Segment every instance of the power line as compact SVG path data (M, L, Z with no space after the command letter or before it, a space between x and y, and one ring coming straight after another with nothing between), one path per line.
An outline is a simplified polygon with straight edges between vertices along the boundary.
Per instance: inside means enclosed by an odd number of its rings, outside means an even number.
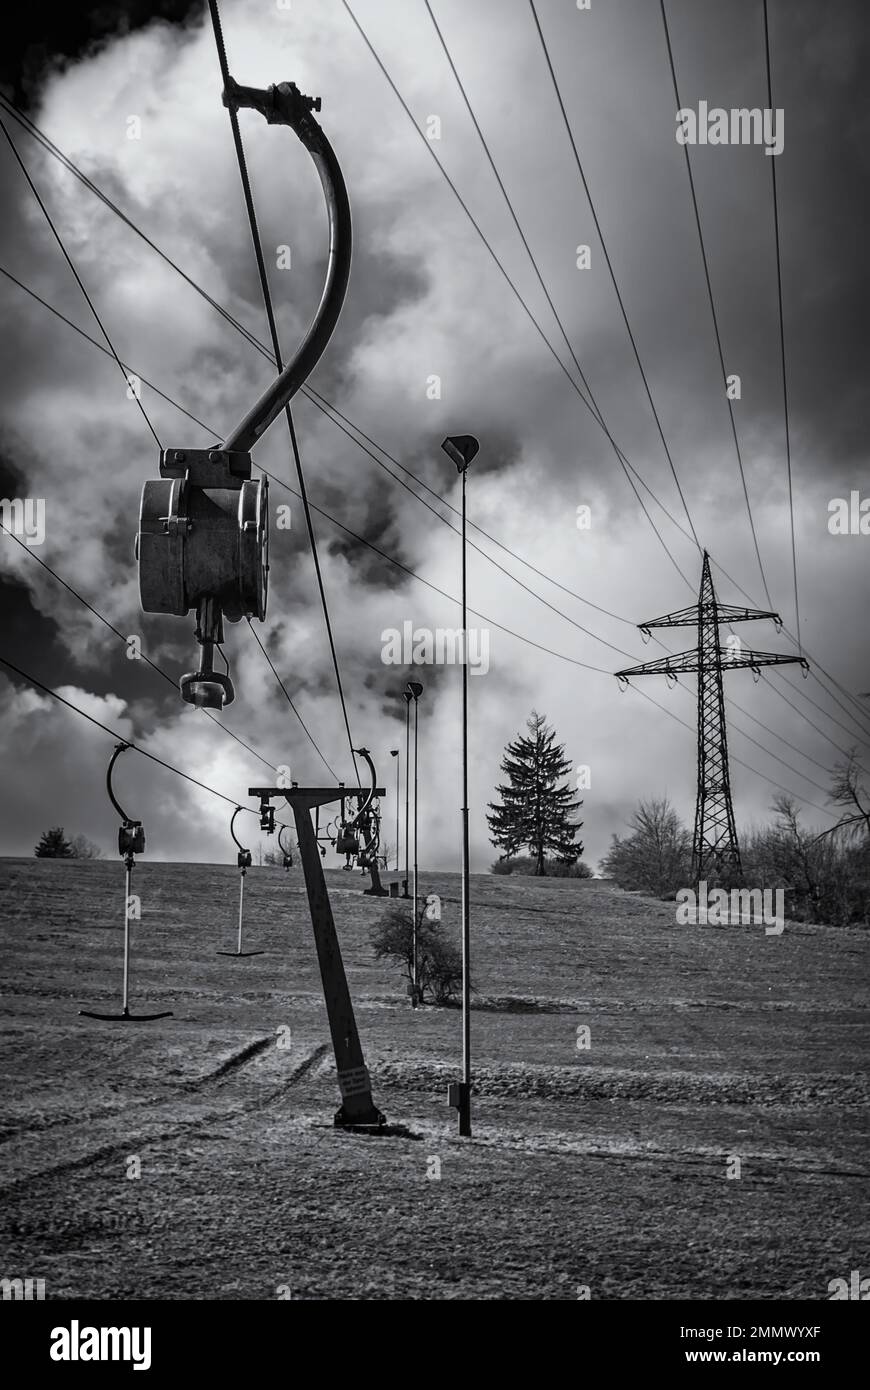
M0 521L0 528L8 535L34 560L95 617L126 645L128 637L112 624L104 615L70 584L51 566L43 560L13 532ZM278 771L279 765L271 762L207 710L201 711L220 729L273 771ZM279 682L301 726L330 773L335 776L295 705L278 676ZM140 658L177 690L177 683L167 671L142 652ZM259 643L255 630L251 628L254 636ZM271 661L260 643L270 665Z
M736 763L777 789L784 792L788 795L798 795L800 800L805 804L828 815L834 814L829 808L821 807L810 801L805 797L778 783L750 764L744 762L729 750L729 761ZM645 691L629 683L629 688L642 696L664 713L675 719L695 737L697 731L691 726L660 704Z
M346 0L342 0L343 5L408 118L504 278L575 391L607 435L624 470L628 469L677 529L689 540L694 539L672 515L621 451L589 402L549 340L486 237L413 115L384 64ZM769 606L773 607L761 560L743 467L731 402L727 401L756 553ZM651 518L634 485L633 480L628 478L646 517L684 582L694 593L694 588L678 565ZM754 599L712 555L710 559L722 575L752 603ZM714 302L708 276L708 284L724 380L725 372ZM706 269L706 253L698 215L697 222ZM694 182L688 165L694 205L698 209L694 196ZM797 644L792 634L784 627L785 634Z
M355 532L346 527L327 511L312 504L312 509L320 514L333 525L342 530L355 541L370 549L375 553L392 565L400 569L411 577L431 588L441 596L446 598L451 602L458 603L459 601L430 583L424 579L414 571L380 549ZM0 267L0 272L9 279L32 298L36 300L39 304L50 312L67 326L71 328L82 338L105 355L110 355L107 349L100 343L81 329L64 315L1 266ZM139 379L160 395L166 401L184 414L206 432L210 438L214 438L218 437L218 432L194 415L170 396L163 392L144 376L140 373L136 373L139 377ZM484 535L512 555L521 563L525 564L541 576L581 601L586 603L593 607L598 608L598 605L590 604L590 601L582 598L582 596L575 594L571 590L567 589L542 571L538 570L528 562L507 547L504 546L488 533L478 527L477 529ZM456 512L446 500L442 498L418 478L411 470L407 469L397 460L373 440L366 435L356 426L349 422L348 423L356 430L376 448L377 448L399 468L413 478L431 494L443 502L445 506ZM493 626L514 637L518 640L534 647L560 659L584 666L586 664L576 662L575 659L568 657L563 654L537 644L508 628L502 626L489 619L485 619ZM844 752L829 736L824 734L807 714L792 704L782 693L777 687L770 685L769 688L786 701L789 706L807 722L840 752ZM795 690L795 693L800 694L804 699L808 700L810 704L826 717L830 719L840 727L847 733L852 733L847 729L833 716L819 706L800 690ZM629 620L606 609L598 609L609 616L634 628L636 625ZM274 482L281 486L286 488L292 495L298 497L301 495L275 475L267 474ZM342 430L358 447L363 448L359 441L353 438L348 429ZM748 717L753 718L751 715L735 702L732 701L735 707L743 713L747 714ZM664 650L668 650L660 640L654 637L657 643ZM314 404L318 404L318 408L322 410L326 413L325 406L315 401ZM335 411L335 407L326 401L325 405L331 410ZM571 620L559 610L555 610L570 622ZM363 449L370 457L375 458L368 449ZM517 579L507 571L503 571L512 579ZM481 551L482 554L493 563L490 557L485 555L485 552ZM588 669L598 670L601 668L590 667ZM622 649L615 648L623 654ZM438 518L443 521L445 518ZM530 589L529 593L534 593Z
M28 546L10 529L0 522L0 529L13 539L20 547L95 617L126 645L128 637L117 628L93 605ZM232 738L256 758L275 771L276 765L271 763L247 743L231 729L219 721L208 710L202 710L218 728ZM177 685L172 676L143 652L139 656L142 660L177 690Z
M162 447L158 436L136 391L131 389L129 380L106 328L69 254L45 203L39 193L2 117L0 117L0 126L15 159L27 183L37 202L65 260L83 295L117 365L122 374L129 393L137 405L158 447Z
M683 148L685 157L695 221L699 239L705 279L712 316L723 386L727 378L724 356L706 252L688 146L684 144ZM747 486L732 402L726 391L726 401L740 474L757 560L769 609L774 607L769 591L761 557ZM678 90L676 73L664 1L660 0L660 5L677 110L682 109Z
M770 159L772 179L772 191L777 284L779 329L787 469L796 629L799 653L802 653L802 645L798 588L790 435L790 427L784 327L780 241L776 173L776 157ZM763 0L764 39L768 98L768 110L774 110L772 91L771 66L767 0Z
M330 513L313 503L309 503L311 510L320 515L355 541L452 603L461 605L461 601L436 586L359 534L346 526ZM475 611L474 616L481 617L493 627L536 649L577 666L610 675L610 670L595 667L541 645ZM102 352L107 353L100 343L75 325L62 314L0 267L0 271L20 287L93 346ZM218 437L218 432L179 405L171 396L160 394L206 432L213 439ZM293 496L301 500L301 494L284 480L259 465L255 465L270 481L283 488ZM139 374L142 382L152 385L144 375Z
M249 183L247 179L247 173L246 168L244 165L244 157L242 152L241 157L241 163L243 183L246 189L246 202L248 202L249 212L249 216L252 221L252 234L254 237L255 242L255 246L258 252L258 265L260 269L261 273L261 283L263 287L264 291L264 298L266 299L267 311L270 321L270 328L273 334L273 340L275 343L275 354L278 361L279 368L280 370L280 350L278 346L275 332L274 317L271 308L271 302L269 297L268 286L265 280L265 267L262 258L262 252L259 243L259 236L257 231L256 224L255 216L253 212L253 206L250 200L250 188ZM569 622L573 623L573 620L563 613L561 613L561 610L556 609L553 605L549 604L546 600L542 599L540 595L535 594L533 590L528 589L528 586L522 585L521 581L517 580L516 576L510 575L510 573L502 568L502 567L497 565L496 567L500 569L504 573L508 575L508 577L513 578L516 582L520 583L523 588L533 596L539 598L541 602L543 602L555 612L566 619ZM472 110L466 96L466 104L468 105L470 114L475 122L475 126L480 134L479 126L478 126ZM290 423L291 431L291 436L294 440L294 451L295 449L295 437L293 429L292 419L289 414L289 409L288 412L288 422ZM589 635L596 639L594 640L604 641L604 639L598 638L596 634L591 633L588 629L580 628ZM221 51L222 45L222 41L220 37L219 30L216 33L216 37L218 39L219 54ZM454 73L457 77L457 81L459 81L458 74L456 74L455 69L452 64L452 60L450 60L449 53L447 50L445 44L445 52L447 52L448 59L451 63L451 67L454 69ZM225 54L222 63L222 68L224 71L224 75L226 79L226 69ZM120 367L121 365L120 361L117 357L117 355L112 348L112 354ZM487 154L489 154L488 149L486 146L486 142L484 141L481 132L481 138L484 144L484 148L487 149ZM103 328L97 315L95 310L93 310L96 318L98 323L100 323L100 327ZM48 216L47 211L42 203L40 198L40 205L46 213L46 216ZM480 551L481 554L484 554L486 558L491 560L491 563L497 563L493 561L492 562L491 557L487 556L486 557L485 552ZM622 654L628 654L623 652L623 649L615 648L612 649L619 651L621 655ZM9 137L4 125L4 133L6 133L7 137L10 141L10 144L12 144L10 137ZM213 7L213 18L216 11L216 3ZM498 178L498 174L493 163L493 169L496 174L497 179ZM504 186L499 178L500 187L501 186L504 192ZM691 526L691 518L688 514L688 509L687 511L687 516ZM446 524L451 524L446 522L445 518L439 516L439 519L444 520ZM281 682L285 695L287 695L286 689ZM791 769L789 764L783 764L788 767L793 771L798 771L795 769ZM465 96L463 87L460 81L460 88L463 92ZM246 336L248 336L250 340L254 341L253 340L250 334L249 336L246 331ZM93 305L92 305L90 300L88 299L88 302L92 309L93 309ZM52 224L52 229L55 230L52 223L50 217L49 220L51 226ZM524 243L529 250L528 245L524 237ZM34 187L34 192L38 198L39 196L36 191ZM61 244L61 248L63 251L63 247L58 236L59 243ZM74 267L70 264L71 268L75 274ZM143 413L147 421L147 414L146 416L143 408ZM770 756L776 757L777 755L771 753ZM32 181L30 181L28 175L28 181L31 182L31 186L33 188ZM105 335L105 329L104 332L104 336L106 336L108 341L110 342L107 335ZM613 644L607 643L605 644L613 647ZM434 16L432 14L433 23L435 23ZM519 224L517 224L520 231L522 236L521 228L519 228ZM618 294L618 289L614 280L615 287L617 288L617 292ZM576 624L573 625L580 627L582 625ZM349 742L350 742L349 729L348 729ZM230 732L232 737L232 731L228 730L226 732ZM401 482L400 478L395 480ZM440 30L438 30L439 36L440 38ZM236 131L237 129L237 123L233 123L236 125ZM374 462L379 462L376 458ZM345 720L346 718L346 708L345 710ZM14 145L12 150L17 154L14 150ZM508 202L510 206L510 201L508 198ZM417 499L422 501L424 500L419 498ZM496 624L492 624L495 626L500 626ZM760 744L756 746L763 747ZM639 366L641 365L638 358ZM236 113L232 112L231 114L233 115ZM505 193L506 199L507 197L506 191ZM475 548L479 550L479 547L475 547ZM743 736L749 737L747 734ZM771 750L763 750L768 752ZM20 158L18 163L21 163ZM84 293L84 287L82 286L83 291ZM149 425L150 428L150 421L148 421ZM593 669L600 669L598 668L590 668ZM339 671L336 671L337 676ZM436 24L436 31L437 29L437 22ZM442 46L443 44L443 37L442 39ZM581 177L582 175L582 168L581 170ZM19 285L21 283L16 281ZM626 324L628 328L627 319ZM578 367L579 369L579 363L577 363ZM435 509L430 508L431 511ZM694 527L692 527L693 531L694 533ZM420 577L415 575L418 579ZM280 678L278 678L279 682L280 684ZM287 697L289 701L289 694ZM290 701L291 705L292 707L292 701ZM303 728L305 728L304 723L303 724ZM307 728L306 729L306 733L308 733ZM754 742L756 740L749 740ZM779 759L780 762L784 760ZM804 775L799 773L798 773L798 775ZM510 631L505 629L501 630ZM535 17L537 21L537 16L535 16ZM543 36L541 36L541 37L543 41ZM489 156L489 157L491 161L491 156ZM26 175L26 170L24 170L24 171ZM594 208L593 210L593 216L594 214ZM561 326L561 320L560 322L560 328ZM125 374L125 380L126 378L126 372ZM391 476L395 476L392 473ZM307 500L303 498L303 501ZM489 621L487 618L485 621ZM262 649L262 644L260 644L260 645ZM277 677L277 672L275 672L275 673ZM805 780L811 780L810 778ZM57 236L56 230L55 235ZM531 255L530 249L529 254ZM158 441L157 440L159 446L159 439ZM438 515L437 511L435 514ZM511 634L514 635L519 635L517 634ZM300 717L300 722L302 722L301 719ZM14 278L13 276L9 278ZM79 282L81 286L81 282L79 281ZM86 298L89 298L87 296L86 294ZM210 301L213 303L215 301ZM194 416L190 418L195 418ZM424 503L424 505L429 505ZM533 645L538 645L537 643ZM577 664L582 664L581 662ZM167 678L171 680L168 676ZM751 718L753 716L748 716ZM817 785L816 783L812 785ZM78 279L78 276L75 277ZM697 540L697 537L694 538ZM643 370L642 368L641 366L641 370ZM415 496L418 494L414 494ZM274 666L272 669L274 670ZM343 701L342 699L342 703L344 703ZM23 170L23 163L22 168ZM596 222L597 224L597 217ZM599 234L600 236L600 229ZM552 301L551 304L552 308ZM570 342L569 347L570 349ZM401 485L405 486L404 484ZM431 9L430 12L431 15ZM545 49L546 52L546 46ZM543 280L542 283L543 286ZM629 330L630 333L630 327ZM564 334L564 328L563 331ZM111 342L110 345L111 348ZM122 369L123 372L123 366ZM153 434L153 428L152 431ZM327 619L328 622L328 616ZM334 653L334 647L333 650ZM760 722L761 721L755 721ZM427 7L428 9L428 4ZM238 148L237 151L238 153ZM591 199L590 202L591 204ZM187 278L189 277L184 277ZM40 301L43 302L45 301ZM555 308L554 311L555 313ZM241 330L244 331L246 330ZM587 388L588 390L588 385ZM591 391L590 394L591 396ZM652 400L651 403L652 405ZM197 422L200 423L202 422ZM156 434L155 437L156 439ZM388 471L390 470L385 470ZM268 655L267 658L268 660ZM270 664L271 666L271 661ZM166 673L161 673L164 674ZM340 681L340 676L339 679ZM220 726L223 727L225 726ZM764 727L766 726L761 726ZM310 738L310 733L309 736ZM315 746L316 748L316 743ZM248 745L243 745L246 746ZM318 751L319 753L319 748ZM248 750L251 751L253 750ZM800 750L795 750L798 751ZM260 755L255 755L258 756ZM327 766L328 768L328 763ZM600 416L600 412L599 413ZM265 653L265 649L264 650Z
M459 605L461 601L432 584L421 576L388 554L345 526L335 518L318 507L314 504L312 504L313 509L326 517L331 523L351 537L352 539L372 550L391 564L397 567L407 574L449 601L455 604ZM474 610L469 610L476 616L481 617L483 621L494 627L519 640L559 659L567 661L575 665L603 674L610 676L611 672L602 668L594 667L567 656L564 654L545 647L540 644L533 642L510 629L506 628ZM286 697L303 728L332 776L336 776L324 758L320 750L304 723L287 691L285 686L279 675L252 625L249 624L251 631L262 650ZM34 555L33 558L37 560L44 568L48 569L51 574L81 602L113 631L117 635L126 642L126 638L106 619L75 590L57 575L55 571L43 561ZM681 724L688 729L691 727L672 712L647 695L646 692L639 692L652 703L661 711ZM765 775L759 772L748 764L743 763L740 759L735 758L734 761L754 772L763 780L780 790L788 792L789 789L783 787ZM281 479L263 469L262 470L270 480L278 485L283 487L293 495L298 497L298 493ZM763 748L763 745L758 744L756 745L776 760L781 762L790 770L797 772L797 770L792 768L775 754L771 750ZM104 351L100 344L86 334L82 333L81 336L85 337L90 343ZM206 430L211 434L216 433L200 421L196 421L202 428ZM234 734L223 725L218 725L234 737L237 738ZM150 659L145 658L150 665L154 665L156 669L160 670ZM244 744L243 745L256 756L261 756ZM11 533L18 543L23 546L23 544L18 537ZM736 702L731 702L744 713L748 713L741 708ZM171 681L171 677L161 670L162 675ZM68 322L63 315L57 314L64 322ZM744 731L737 729L745 737L751 737L744 733ZM815 806L815 804L807 801L806 804ZM175 404L168 396L170 403ZM750 738L751 743L756 741ZM797 773L800 777L804 774ZM241 740L237 739L238 742L244 742ZM274 767L272 764L266 764ZM813 782L812 785L818 785ZM824 809L817 807L815 809ZM750 714L748 717L753 718ZM800 799L806 800L804 797ZM56 313L58 311L51 311ZM755 722L761 723L756 720Z
M635 477L653 497L651 490L628 460L613 438L596 403L586 396L552 344L476 220L423 132L418 125L387 69L346 0L341 0L344 7L413 126L472 225L532 324L575 392L586 407L609 441L640 506L662 546L684 583L691 589L692 585L676 560L657 528L639 494L634 482ZM661 502L654 498L666 515L670 514Z
M265 658L289 704L321 760L334 780L338 780L337 776L325 758L306 725L287 690L286 686L275 667L267 650L261 640L249 617L247 620L249 629Z
M801 694L804 699L815 709L824 715L834 724L841 729L851 737L855 737L854 732L847 727L832 714L824 709L798 688L794 687L790 681L786 680L785 683L796 693ZM832 692L828 691L817 678L817 682L829 697L839 704ZM812 667L810 674L813 675ZM843 708L841 704L839 708Z
M117 740L122 741L146 758L163 768L170 771L199 788L219 798L235 808L239 805L236 801L146 750L103 723L16 665L0 654L0 663L18 675L32 686L53 698ZM247 813L257 815L257 811L250 807L240 807Z
M843 749L839 744L815 724L808 715L791 702L783 693L775 687L772 687L762 671L762 678L769 687L785 701L785 703L804 719L828 742L839 752L845 757L849 756L848 750ZM825 717L837 723L829 713L825 711L819 706L815 705L815 702L810 701ZM791 683L781 677L790 688L795 689L795 693L803 693L791 686ZM809 700L809 697L805 696L803 697ZM846 727L838 724L839 727ZM848 733L850 730L844 730Z
M329 611L309 506L299 447L289 400L284 407L316 576L349 749L355 774L358 781L358 769ZM236 109L230 103L228 107L232 132L261 288L276 365L279 373L283 370L283 362L252 193ZM228 89L230 77L219 11L218 0L208 1L224 89Z
M702 550L653 397L632 328L630 324L603 233L583 168L578 149L534 2L529 0L530 7L572 151L580 179L586 196L620 309L662 444L697 548Z
M3 110L20 124L28 134L59 162L133 232L221 315L246 337L251 344L272 360L267 348L245 327L199 285L159 246L87 175L22 111L4 94L0 91L0 102Z
M594 407L600 423L603 425L603 417L551 295L508 193L443 34L428 0L423 0L471 120L511 217L566 346ZM701 549L676 470L655 409L637 349L614 277L614 283L638 363L656 420L674 480L698 549ZM590 199L590 205L598 228L597 218ZM613 276L608 255L607 262Z
M96 196L167 264L173 269L217 312L240 333L265 358L274 363L275 359L266 346L247 328L211 296L150 238L100 189L59 148L53 141L7 98L0 92L0 101L11 115L85 186ZM359 442L344 426L349 426L376 448L388 459L413 477L425 490L432 492L424 482L404 467L386 450L346 417L329 401L306 384L301 391L326 414L324 407L333 412L333 423L359 446ZM630 626L635 626L631 621L594 604L545 573L475 524L470 522L473 528L539 575L578 600ZM802 649L813 664L813 676L822 686L829 698L835 699L818 678L815 672L820 671L853 705L861 719L867 718L867 711L858 701L819 661L807 648ZM51 312L59 317L82 336L105 352L103 345L98 343L7 271L3 270L4 274ZM213 431L142 375L138 374L140 379L159 395L208 432L211 437L216 437ZM711 555L711 562L730 584L752 604L756 601L730 573ZM636 473L638 480L672 523L688 541L692 538L663 505L641 477ZM784 624L783 633L801 651L801 641ZM442 498L445 505L458 514L457 510ZM805 699L809 699L801 690L794 691ZM802 711L797 711L804 718L813 723ZM856 723L855 715L846 711ZM861 737L867 737L862 727ZM777 687L770 688L781 694Z
M192 288L228 323L233 327L268 361L275 364L275 357L254 334L201 286L133 221L37 126L0 92L0 102L4 103L10 114L51 154ZM319 392L307 383L300 389L305 396L358 446L362 448L352 430L457 515L458 510L397 459ZM468 525L535 573L577 600L631 627L636 626L631 621L585 598L544 572L469 519ZM56 316L58 311L1 266L0 271ZM138 378L196 423L202 424L183 407L169 398L157 387L140 374ZM82 330L65 318L68 324L81 334Z
M447 598L450 602L458 602L458 600L453 599L450 595L439 589L435 586L430 584L410 568L403 565L385 552L374 546L372 544L356 533L351 531L330 514L322 509L315 507L314 510L316 510L334 525L340 529L344 530L346 534L359 543L364 545L371 549L380 556L385 559L391 564L400 568L411 577L426 585L431 588L440 595ZM40 297L30 290L14 277L13 277L0 266L0 271L8 276L17 285L37 300L44 307L61 319L64 323L73 328L87 341L92 345L96 347L105 354L108 355L107 350L94 339L79 329L74 324L58 311L56 310ZM790 707L803 718L820 734L824 737L839 751L845 755L845 750L841 749L838 745L820 730L816 724L802 711L792 704L793 703L786 698L778 688L771 685L767 682L770 689L783 698ZM493 620L485 619L491 626L498 627L503 631L519 640L528 644L530 640L517 633L510 629L502 627L494 622ZM564 654L556 652L551 649L547 648L535 643L530 643L538 649L555 656L560 659L572 661L574 659L563 656ZM191 415L190 412L185 412L189 417L211 436L214 436L216 432L195 416ZM281 479L268 473L268 476L276 483L281 486L286 487L291 494L298 497L300 495L291 488ZM751 719L758 723L762 727L766 727L747 711L735 701L731 701L732 705L742 713L746 714ZM841 727L848 733L849 731L830 715L814 702L810 700L811 704L827 717L831 719ZM171 404L175 405L180 410L185 409L182 407L169 396L164 396L165 399ZM291 701L291 706L297 714L297 716L300 720L305 731L308 736L311 737L304 723L295 708ZM561 610L554 610L569 621L573 621L566 615L561 613ZM150 386L152 385L144 376L139 378L144 381ZM623 654L627 654L620 648L613 648ZM505 573L511 578L515 578L515 576L510 576L508 571L502 571ZM782 742L788 742L787 740L783 739L778 735L773 735L779 737ZM661 642L657 643L665 650L667 650ZM285 696L289 699L286 691L282 684L282 689L284 689ZM280 679L276 670L275 674L280 684ZM599 670L600 668L591 667L588 669ZM322 757L319 748L317 748L318 754ZM771 752L771 756L775 757L778 756ZM630 620L624 619L621 621L627 622ZM605 639L597 638L597 639L602 641ZM807 757L808 755L803 754L801 755ZM225 727L227 726L221 725L219 727ZM584 663L579 663L580 665L584 665ZM809 700L809 697L803 697ZM814 761L813 759L809 759L807 760ZM492 558L488 556L484 558ZM799 694L803 692L795 692ZM367 454L370 451L366 450ZM326 764L327 768L330 765ZM158 389L153 387L152 387L152 389ZM409 472L411 470L404 470ZM417 476L412 474L411 474L411 476ZM534 592L530 590L529 593ZM617 615L610 615L616 617ZM796 749L795 749L795 751L801 751ZM485 552L479 552L483 554ZM595 634L589 634L595 636ZM766 730L770 732L774 731ZM537 597L541 596L535 595Z

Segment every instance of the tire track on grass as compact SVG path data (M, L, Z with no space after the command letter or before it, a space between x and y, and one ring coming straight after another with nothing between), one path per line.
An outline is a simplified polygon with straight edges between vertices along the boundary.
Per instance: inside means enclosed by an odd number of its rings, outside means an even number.
M73 1116L65 1115L29 1123L0 1136L0 1146L18 1139L64 1127L68 1127L120 1113L127 1109L171 1102L173 1095L165 1095L165 1083L163 1091L153 1090L143 1097L103 1104ZM175 1083L174 1095L199 1093L205 1089L221 1082L266 1050L275 1041L275 1034L270 1034L240 1048L214 1070L201 1077ZM86 1073L76 1073L76 1082L83 1076L93 1076L95 1068L89 1068Z
M148 1134L146 1129L134 1130L121 1141L111 1141L81 1155L22 1176L0 1186L0 1191L5 1195L27 1188L34 1183L86 1168L107 1159L129 1154L136 1144L155 1145L168 1139L177 1138L223 1121L231 1123L249 1114L253 1114L274 1103L305 1078L330 1050L329 1044L321 1044L314 1048L294 1069L292 1073L264 1095L253 1097L228 1110L206 1112L198 1116L174 1121L172 1126L155 1134ZM238 1054L203 1080L213 1085L217 1078L226 1079L228 1064L235 1073L253 1055L259 1054L265 1046L275 1042L271 1036L241 1050L246 1055L240 1059ZM182 1091L180 1087L176 1095L152 1102L159 1111L178 1102ZM192 1082L187 1088L187 1093L194 1089L201 1093L202 1082ZM89 1123L88 1117L82 1117L77 1123ZM144 1099L136 1105L143 1106L150 1102ZM151 1123L158 1124L158 1116Z

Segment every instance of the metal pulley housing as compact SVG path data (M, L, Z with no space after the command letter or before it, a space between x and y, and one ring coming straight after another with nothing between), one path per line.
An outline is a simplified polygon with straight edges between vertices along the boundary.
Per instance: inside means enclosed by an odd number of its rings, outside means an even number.
M145 831L142 822L126 822L119 827L118 838L119 854L123 856L130 854L140 854L145 852Z
M335 847L338 854L348 854L355 856L359 851L359 839L354 833L341 829L338 834Z
M144 611L184 616L206 598L214 599L227 621L236 622L247 616L265 617L268 581L268 480L250 478L250 455L224 450L169 450L163 450L160 463L161 480L145 482L142 492L137 547L141 604Z

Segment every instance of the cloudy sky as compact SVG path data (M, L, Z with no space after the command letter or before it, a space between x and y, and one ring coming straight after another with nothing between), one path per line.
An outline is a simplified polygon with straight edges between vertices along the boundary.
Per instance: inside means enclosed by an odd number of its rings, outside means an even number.
M455 525L457 473L438 447L446 432L474 431L482 445L469 477L470 552L469 601L490 637L490 669L470 679L472 867L483 871L494 858L485 821L503 750L534 708L546 714L573 763L590 766L582 839L594 865L641 797L668 795L691 824L695 792L694 677L672 690L652 676L620 695L612 671L664 654L643 644L634 624L694 602L701 564L621 315L527 0L433 0L432 9L547 288L612 437L639 476L645 516L607 437L568 380L577 370L487 161L424 0L354 0L352 10L421 128L441 129L432 142L417 133L341 0L225 0L222 13L231 73L248 86L290 80L324 100L320 118L344 169L355 218L352 282L338 329L310 384L444 502L424 497ZM869 537L828 533L829 500L869 492L866 195L870 158L870 28L863 0L769 0L774 105L783 109L784 151L776 157L802 639L822 684L790 667L755 686L749 670L728 676L732 780L739 826L766 818L777 784L795 796L811 824L829 825L828 770L870 727L826 673L852 694L870 690L867 627ZM175 678L194 665L193 619L142 615L132 551L142 481L157 476L157 448L114 363L5 277L0 277L0 496L45 499L45 542L29 549L0 537L0 654L106 725L236 801L284 762L301 783L327 777L244 623L226 630L237 699L221 720L263 755L260 762L179 697L36 562L39 557ZM658 3L653 0L537 0L540 17L599 221L693 525L712 556L719 599L767 608L725 400ZM7 56L1 89L190 276L262 339L267 333L206 6L138 5L93 17L85 10ZM386 629L457 627L459 607L410 575L457 597L460 539L413 495L424 489L381 454L391 477L303 395L293 405L310 499L322 510L314 519L354 739L371 747L388 788L384 839L395 841L392 747L404 747L403 684L414 673L425 685L419 711L421 864L458 867L460 678L455 666L410 670L381 660ZM142 400L164 445L203 447L234 425L271 376L267 362L132 232L3 113L5 123L124 362L209 426L209 434L146 386ZM796 632L777 304L770 159L759 146L704 146L690 150L727 371L742 379L734 413L761 558L773 605ZM102 783L113 740L0 666L1 852L28 855L44 826L60 823L110 849L117 826ZM300 339L319 299L326 253L322 190L308 156L291 134L246 111L240 116L285 357ZM325 757L343 780L353 780L303 518L292 496L273 487L272 504L292 503L292 528L273 532L268 616L260 634ZM766 106L762 0L669 0L667 10L682 105ZM117 778L157 857L230 861L227 804L131 753ZM0 265L90 335L101 335L5 140L0 141ZM287 430L279 418L254 460L294 485ZM795 654L791 638L763 622L737 629L749 646ZM671 651L692 645L691 629L662 635ZM279 246L292 247L292 269L277 269ZM591 528L577 529L577 507L591 508ZM433 157L435 153L467 205L464 211ZM580 244L591 246L591 267L577 269Z

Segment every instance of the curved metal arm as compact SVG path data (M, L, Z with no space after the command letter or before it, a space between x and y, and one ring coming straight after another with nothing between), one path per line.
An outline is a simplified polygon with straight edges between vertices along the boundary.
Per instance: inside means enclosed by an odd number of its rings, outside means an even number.
M112 777L115 764L120 754L129 749L131 745L122 741L116 745L107 770L106 785L108 796L113 806L125 825L133 824L132 820L123 809L115 797L112 784Z
M291 850L286 847L283 843L283 839L282 838L285 831L290 828L285 824L280 827L278 834L278 845L284 855L286 856L291 854Z
M293 83L279 83L265 91L241 86L229 77L223 96L224 104L233 108L246 107L259 111L270 124L284 124L292 128L311 155L319 173L326 201L329 221L329 250L326 279L318 308L307 334L291 360L224 442L223 449L249 452L313 370L326 346L338 320L346 293L351 262L352 234L350 205L343 176L333 149L311 111L320 109L320 99L305 97Z
M372 780L372 785L364 800L355 813L344 825L344 829L351 829L368 810L374 799L377 780L376 771L372 758L368 749L362 747L352 751L364 759L368 765Z
M236 818L244 808L238 806L232 815L230 826L230 834L237 846L238 850L244 854L248 852L246 847L239 841L234 832L234 826Z

